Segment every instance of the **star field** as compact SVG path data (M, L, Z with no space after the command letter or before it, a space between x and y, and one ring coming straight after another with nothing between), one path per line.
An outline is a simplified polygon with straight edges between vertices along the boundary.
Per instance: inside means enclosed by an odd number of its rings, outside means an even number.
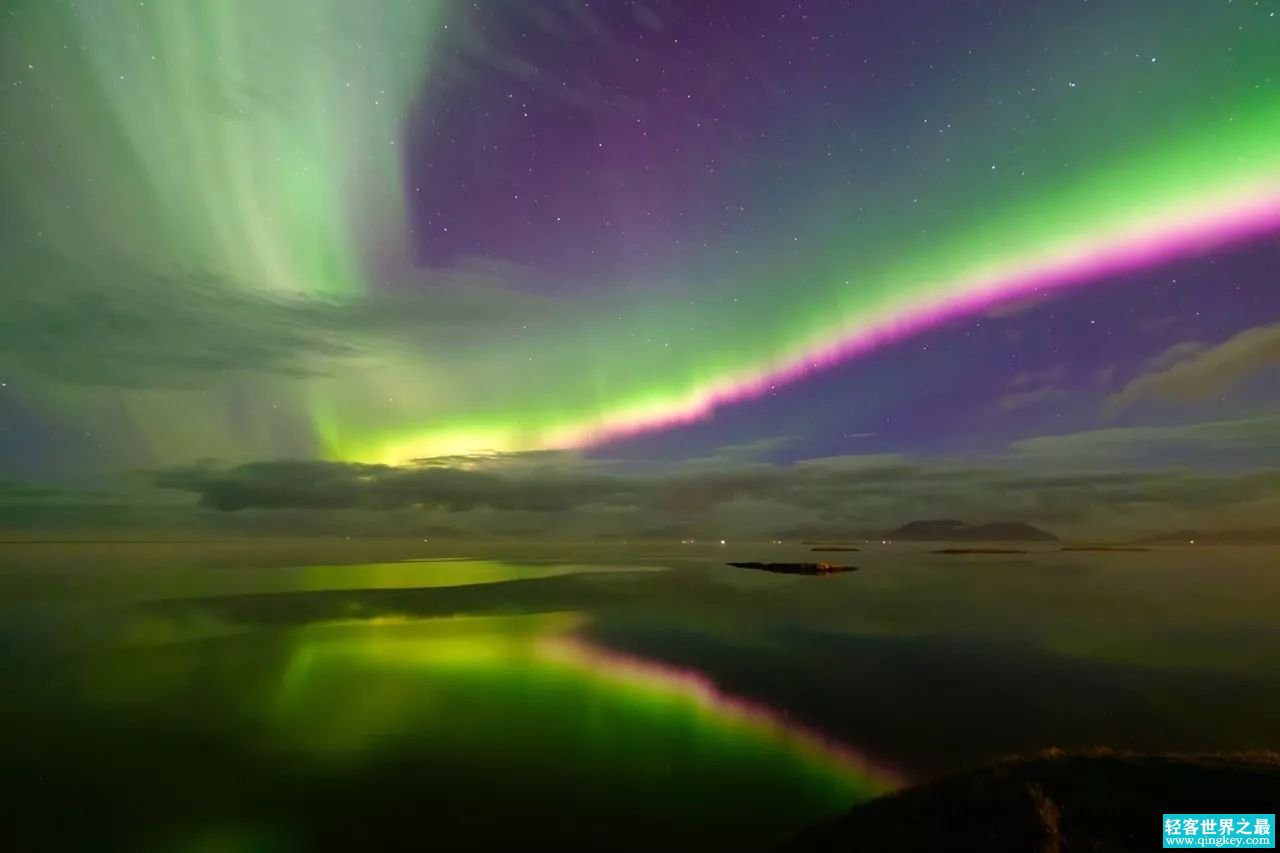
M295 456L394 463L437 454L577 448L604 455L668 458L783 435L794 458L854 452L926 452L986 447L1048 432L1268 414L1277 398L1266 347L1237 336L1280 319L1273 273L1280 222L1279 22L1269 2L851 3L544 3L383 0L366 10L335 2L64 2L4 8L0 137L5 259L0 438L11 473ZM1221 389L1177 395L1159 375L1184 361L1180 375L1220 369Z

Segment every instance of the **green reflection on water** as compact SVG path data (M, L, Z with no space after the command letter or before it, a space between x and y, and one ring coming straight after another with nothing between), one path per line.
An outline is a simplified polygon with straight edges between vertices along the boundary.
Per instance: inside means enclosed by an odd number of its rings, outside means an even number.
M100 714L184 729L196 717L200 738L216 750L224 743L240 753L225 782L244 790L215 785L212 799L160 822L164 829L149 850L301 850L371 821L395 835L406 803L441 833L465 832L473 843L503 839L519 828L575 843L651 836L654 842L727 843L755 847L782 837L895 785L893 775L761 706L723 693L698 674L608 652L578 638L586 617L571 612L531 616L413 619L396 617L321 623L286 629L216 633L203 624L185 641L168 632L158 644L134 644L94 667L80 685ZM133 745L107 743L106 749L129 750ZM280 807L261 808L263 797Z
M205 567L112 565L103 570L89 570L70 559L64 563L0 572L0 603L11 604L20 602L47 603L76 600L99 604L111 601L154 600L329 591L441 588L493 584L517 580L535 580L582 573L603 574L619 572L655 571L646 567L544 563L517 564L482 560L417 560L339 565L304 565L261 568L209 568Z
M553 616L395 620L312 626L295 632L297 644L281 680L275 715L284 732L318 753L353 758L387 746L409 728L444 730L453 745L478 751L500 739L514 744L519 758L563 764L567 756L598 773L624 776L626 788L649 777L732 773L738 770L782 771L792 791L810 789L819 800L842 803L886 789L892 774L784 720L765 707L724 694L697 674L598 649L575 638L569 631L583 620L572 613Z

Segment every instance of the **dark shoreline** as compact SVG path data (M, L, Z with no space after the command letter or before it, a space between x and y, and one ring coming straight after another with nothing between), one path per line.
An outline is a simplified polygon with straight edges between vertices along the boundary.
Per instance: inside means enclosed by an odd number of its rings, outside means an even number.
M805 831L781 849L795 853L803 851L897 850L902 851L994 851L998 853L1055 852L1076 850L1141 851L1156 849L1162 813L1272 813L1280 799L1280 753L1143 755L1102 750L1075 754L1051 750L1036 756L1011 758L972 771L958 773L859 805L841 816Z

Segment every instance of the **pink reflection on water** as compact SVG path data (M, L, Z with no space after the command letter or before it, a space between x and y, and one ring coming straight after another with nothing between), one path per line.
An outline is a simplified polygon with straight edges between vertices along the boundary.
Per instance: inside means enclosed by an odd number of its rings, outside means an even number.
M812 762L825 765L873 793L887 792L903 786L907 781L901 772L881 762L874 761L851 747L815 729L790 719L785 712L751 700L722 691L710 678L700 672L636 657L592 644L578 637L560 635L541 638L537 643L537 654L544 659L589 670L601 676L659 692L680 695L725 723L741 725L785 742Z

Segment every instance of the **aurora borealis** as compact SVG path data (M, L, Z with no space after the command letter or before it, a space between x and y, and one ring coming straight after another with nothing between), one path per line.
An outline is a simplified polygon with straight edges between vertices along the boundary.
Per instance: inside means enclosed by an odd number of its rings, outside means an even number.
M12 807L0 848L249 851L416 849L769 850L881 795L945 810L948 774L1028 755L1072 783L1076 757L1101 751L1165 757L1266 751L1274 771L1280 490L1280 0L0 0L0 694L0 794ZM1074 826L1091 811L1032 784L1015 793L1048 847L1090 846ZM813 576L736 569L828 560L850 570ZM940 548L925 535L969 538Z
M215 459L231 464L286 457L397 465L428 457L557 450L594 458L678 460L784 435L793 449L783 462L856 453L967 452L1060 433L1242 420L1273 415L1269 327L1280 315L1272 270L1280 224L1280 21L1271 2L929 3L920 8L829 0L763 4L749 11L723 4L383 0L357 9L341 1L12 2L0 27L0 218L6 282L0 298L0 441L7 476L54 480ZM1144 377L1254 332L1247 367L1229 369L1234 397L1214 409L1162 406L1168 395ZM1108 336L1058 319L1086 315Z

